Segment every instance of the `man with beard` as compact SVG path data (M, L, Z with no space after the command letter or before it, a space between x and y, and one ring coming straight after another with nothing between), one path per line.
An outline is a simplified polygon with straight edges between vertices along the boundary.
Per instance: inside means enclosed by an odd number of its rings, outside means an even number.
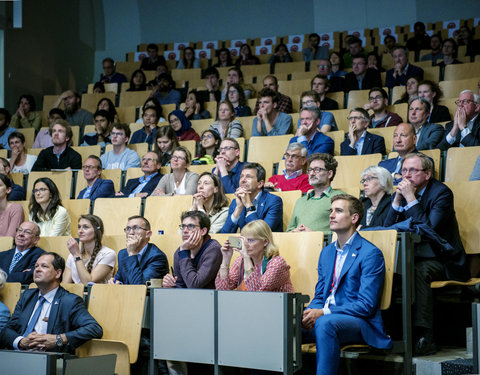
M55 108L59 108L62 101L63 101L65 109L66 119L69 124L74 125L78 125L82 129L87 125L94 123L92 113L86 110L81 108L80 104L81 100L80 94L71 90L67 90L60 95L55 103L53 107Z
M157 99L161 105L168 104L176 104L177 108L180 104L181 100L181 95L179 91L175 90L175 83L169 73L163 73L158 76L157 80L158 84L152 93L153 97Z
M53 124L50 130L51 133L53 146L47 148L41 151L35 163L32 168L32 171L49 171L53 169L76 169L78 170L82 168L82 162L81 155L70 147L72 136L72 129L68 122L58 118Z

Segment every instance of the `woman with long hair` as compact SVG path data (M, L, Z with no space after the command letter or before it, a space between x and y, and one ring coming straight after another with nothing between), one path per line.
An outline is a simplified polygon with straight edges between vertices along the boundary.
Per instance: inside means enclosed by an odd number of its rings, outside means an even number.
M29 219L40 227L40 237L51 236L63 236L71 234L71 219L66 209L62 206L59 192L57 187L53 181L49 178L43 177L36 180L34 184L29 206Z
M216 54L218 59L217 63L212 66L216 68L221 67L228 67L233 65L231 54L229 49L227 48L222 48L218 50Z
M135 91L145 91L147 88L146 83L147 85L147 80L145 74L142 69L136 69L132 74L130 81L129 89L126 90L130 92Z
M86 286L90 283L108 283L108 280L113 276L113 272L116 262L116 255L115 251L102 245L102 239L104 232L104 226L102 220L98 216L92 215L81 215L78 222L78 234L79 244L74 238L70 238L66 244L70 253L67 259L63 281L67 283L81 283Z
M16 233L16 229L24 222L24 213L23 209L21 205L15 202L8 202L8 195L12 189L12 183L10 179L3 174L0 174L0 236L10 236L14 237Z
M221 94L221 101L227 100L227 94L228 88L231 84L235 83L239 84L242 88L246 99L253 98L255 95L255 89L252 85L244 83L243 78L243 74L240 68L235 66L228 70L227 77L224 87Z
M108 112L113 120L114 124L119 122L119 118L114 104L110 99L105 97L105 98L100 99L98 103L97 104L97 111L102 110L104 110Z
M210 125L210 130L215 131L219 134L222 140L227 137L232 138L237 138L243 136L243 126L239 121L235 119L235 112L232 104L228 101L224 101L219 104L218 110L218 120L214 122Z
M332 76L341 77L345 76L347 73L344 69L344 64L343 57L337 52L334 51L330 53L330 55L329 60L331 64L331 74Z
M179 62L177 69L183 69L200 68L200 60L195 57L195 53L194 49L190 47L186 47L183 51L183 57Z
M185 101L185 105L184 112L187 119L190 120L206 119L211 118L210 112L204 108L204 103L201 97L196 89L194 89L189 92Z
M179 148L179 143L174 131L171 126L163 126L157 129L156 136L154 144L154 151L160 155L161 166L169 166L171 157L174 149Z
M221 143L221 139L217 132L210 130L205 130L201 136L201 141L199 145L199 149L198 156L192 160L192 165L216 164L215 159L219 153L218 149Z
M400 99L393 104L409 103L410 99L411 98L418 95L418 88L420 80L418 77L412 77L408 78L407 83L405 87L405 92Z
M11 173L18 173L29 174L34 164L37 159L36 155L27 154L26 150L25 139L24 135L19 132L12 132L8 137L8 143L11 151L11 155L10 162Z
M41 112L36 112L36 106L34 98L32 95L25 94L21 95L17 103L17 109L15 113L12 117L10 122L10 126L14 128L33 128L39 130L41 126L42 119L41 118Z
M258 57L254 56L252 53L250 46L247 44L243 44L240 48L239 55L235 63L237 66L244 65L253 65L260 64Z
M227 100L231 103L234 108L235 116L239 117L252 116L251 108L247 104L247 103L243 89L238 83L233 83L228 86L227 96Z
M427 123L436 123L448 121L451 121L451 116L448 107L438 104L439 100L443 95L442 91L438 84L432 81L428 80L424 80L419 83L418 88L418 96L423 97L429 101L431 105L431 109L429 118L427 119Z

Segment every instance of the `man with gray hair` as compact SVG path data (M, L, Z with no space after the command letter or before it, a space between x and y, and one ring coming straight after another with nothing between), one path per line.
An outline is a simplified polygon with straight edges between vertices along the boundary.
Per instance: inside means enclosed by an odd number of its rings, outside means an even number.
M384 138L376 134L372 134L366 131L370 121L370 118L367 111L358 107L351 110L348 118L349 122L349 131L345 140L341 145L341 155L362 155L379 153L384 154L386 153Z
M441 141L443 137L444 131L443 127L441 125L427 122L430 115L431 105L429 101L425 98L416 96L409 99L409 111L408 113L409 121L415 128L417 140L416 143L417 150L424 150L435 149Z
M271 176L264 186L264 188L271 189L275 191L285 191L300 190L304 193L313 188L308 181L308 176L305 172L305 168L307 159L307 149L299 142L289 144L284 155L285 167L282 174Z
M334 141L329 137L317 130L320 123L320 111L317 107L311 106L313 107L306 107L301 109L300 116L300 124L296 132L295 136L291 138L290 143L301 143L307 150L308 157L309 156L314 153L326 153L332 155L334 154Z
M478 115L480 110L479 96L470 90L465 90L460 93L459 98L455 103L457 104L457 109L453 121L446 124L445 131L445 136L438 146L442 150L446 150L451 147L459 147L476 146L480 145L480 119Z

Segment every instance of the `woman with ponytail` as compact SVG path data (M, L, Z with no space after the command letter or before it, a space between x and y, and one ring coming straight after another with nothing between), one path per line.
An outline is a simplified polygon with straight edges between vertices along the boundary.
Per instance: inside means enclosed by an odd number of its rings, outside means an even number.
M66 263L66 267L63 281L67 283L81 283L85 285L89 283L107 283L112 276L116 261L116 255L115 251L102 245L102 239L104 231L103 221L97 216L93 215L81 215L78 224L78 232L79 244L74 238L70 238L67 243L67 247L70 252Z

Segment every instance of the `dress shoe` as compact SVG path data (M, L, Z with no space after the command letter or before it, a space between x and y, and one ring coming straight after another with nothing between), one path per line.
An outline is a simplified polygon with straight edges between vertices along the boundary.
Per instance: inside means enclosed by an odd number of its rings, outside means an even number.
M421 337L417 342L414 349L414 356L426 356L434 354L437 352L437 348L435 343L433 340L426 337Z

